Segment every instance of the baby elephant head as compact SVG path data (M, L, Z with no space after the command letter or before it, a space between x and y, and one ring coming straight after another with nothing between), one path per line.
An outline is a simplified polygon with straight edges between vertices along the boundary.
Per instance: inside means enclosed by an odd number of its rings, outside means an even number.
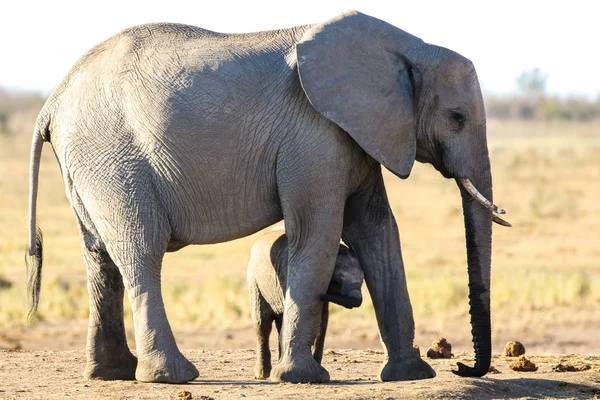
M349 309L359 307L362 303L362 298L361 287L364 280L364 273L353 251L344 245L340 245L331 281L326 294L321 296L321 300L335 303Z

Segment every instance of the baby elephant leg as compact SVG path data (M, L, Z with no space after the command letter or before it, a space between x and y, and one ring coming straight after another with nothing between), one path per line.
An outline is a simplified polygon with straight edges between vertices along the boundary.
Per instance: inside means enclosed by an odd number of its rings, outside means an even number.
M259 292L255 285L249 286L251 302L251 310L252 318L254 323L257 340L257 357L254 369L255 379L265 379L269 377L272 368L271 361L271 354L269 344L269 338L272 328L274 314L270 306Z
M329 312L328 311L328 302L324 302L322 311L321 316L321 323L320 330L315 343L313 355L315 360L321 365L324 346L324 343L327 329Z

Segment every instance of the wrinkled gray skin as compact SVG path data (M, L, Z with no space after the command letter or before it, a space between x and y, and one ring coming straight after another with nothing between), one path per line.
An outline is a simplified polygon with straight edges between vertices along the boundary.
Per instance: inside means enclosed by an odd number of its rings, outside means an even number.
M250 300L250 309L257 336L257 360L254 368L255 378L260 379L268 378L271 371L271 354L269 344L269 337L274 321L278 332L280 343L284 311L285 293L287 288L288 266L288 240L282 228L267 232L258 238L252 247L247 272L247 277ZM333 271L332 280L327 290L327 295L332 295L332 302L351 308L360 306L362 299L361 288L364 278L364 274L354 253L344 245L340 245ZM328 301L324 301L322 305L320 329L315 342L313 354L315 360L320 364L322 359L323 349L328 321ZM340 302L338 298L347 298L350 302ZM279 345L279 357L283 356Z
M289 242L288 279L281 336L282 356L270 375L273 380L323 382L330 376L310 353L319 330L322 304L319 298L330 282L341 237L359 259L372 300L387 357L380 373L381 380L408 380L434 377L435 371L413 351L414 323L405 277L397 225L389 205L381 173L381 164L401 178L408 177L415 160L434 165L446 178L468 178L492 201L492 181L486 141L486 120L480 87L472 62L453 51L430 44L380 20L350 11L323 23L253 34L221 34L186 25L154 24L129 28L92 49L79 60L42 108L33 134L30 185L30 294L35 311L41 270L41 241L36 235L35 207L40 154L44 141L51 143L62 171L67 195L79 224L89 282L90 310L85 377L103 379L134 379L150 382L184 382L198 378L198 371L179 351L165 313L160 282L163 254L189 245L221 242L243 237L284 219ZM476 353L476 368L462 366L459 374L481 376L487 372L491 355L489 298L492 214L460 188L465 221L472 330ZM126 346L122 304L125 289L133 310L137 360Z

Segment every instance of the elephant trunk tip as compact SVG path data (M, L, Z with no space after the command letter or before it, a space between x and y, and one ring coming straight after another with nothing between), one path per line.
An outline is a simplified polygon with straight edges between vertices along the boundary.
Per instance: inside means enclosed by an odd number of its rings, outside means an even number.
M459 376L464 377L482 377L489 372L489 367L491 363L487 363L487 368L485 364L479 364L477 361L474 367L470 367L462 363L458 362L457 363L458 370L452 370L453 373Z

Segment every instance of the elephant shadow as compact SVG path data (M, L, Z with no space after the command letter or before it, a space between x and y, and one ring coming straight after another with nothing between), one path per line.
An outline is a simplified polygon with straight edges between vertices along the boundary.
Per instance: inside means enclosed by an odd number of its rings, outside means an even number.
M221 380L209 379L201 380L203 379L197 379L186 384L195 385L220 386L222 385L243 386L253 386L276 385L280 384L279 382L275 382L268 380L256 380L252 379L242 380L235 380L225 379ZM358 379L359 380L331 380L328 382L321 385L330 386L342 386L365 385L381 384L382 382L375 380L370 381Z
M433 392L426 391L433 397L458 396L462 399L476 399L480 400L493 399L528 398L538 399L553 398L592 398L600 394L600 380L594 385L567 382L553 379L531 378L516 378L502 379L487 377L481 378L467 378L459 380L454 384L433 389L435 385L428 388ZM280 383L264 380L233 380L225 379L221 380L207 379L205 380L197 380L187 383L192 385L213 386L230 385L235 387L276 385ZM386 384L376 380L333 380L322 385L342 387L381 385Z
M597 385L591 385L575 383L552 379L532 378L516 378L502 379L487 377L478 379L470 379L470 383L471 387L464 389L464 398L472 399L527 398L541 399L550 398L594 398L594 396L600 394L600 381L596 381Z

